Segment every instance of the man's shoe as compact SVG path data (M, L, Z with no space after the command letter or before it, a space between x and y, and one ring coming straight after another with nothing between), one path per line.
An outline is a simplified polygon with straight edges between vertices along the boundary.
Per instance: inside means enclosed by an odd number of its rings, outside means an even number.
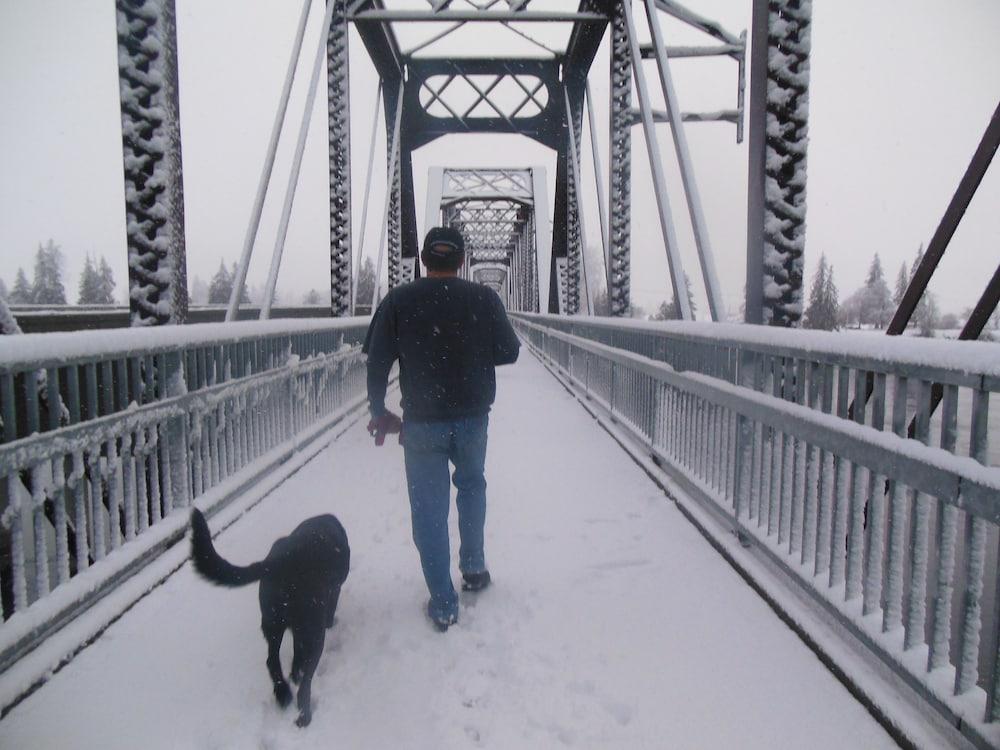
M442 613L433 609L431 602L428 602L427 611L428 616L436 629L440 632L446 632L451 625L457 623L457 613Z
M489 586L491 582L491 577L488 569L478 573L463 573L463 577L462 590L472 592L479 591Z

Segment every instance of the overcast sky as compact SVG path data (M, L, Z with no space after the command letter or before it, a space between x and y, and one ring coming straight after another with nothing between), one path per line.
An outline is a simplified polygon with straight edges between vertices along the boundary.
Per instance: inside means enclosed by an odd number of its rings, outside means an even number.
M993 0L838 1L814 4L807 232L807 283L821 252L833 263L842 298L862 283L873 253L880 253L891 286L902 261L910 263L919 245L930 239L1000 98L1000 2ZM29 273L37 243L53 238L67 255L67 295L75 302L77 279L85 254L105 255L116 271L120 293L126 285L124 218L114 7L110 0L0 0L0 275L10 286L19 265ZM223 258L230 264L239 255L300 8L293 0L177 0L188 274L208 281ZM687 130L727 306L737 312L745 278L746 146L737 144L731 124L689 124ZM279 283L284 300L297 303L309 288L325 289L329 277L326 118L322 94L314 115ZM943 310L958 312L974 303L1000 259L1000 166L992 165L931 286ZM429 145L414 155L418 221L422 224L427 169L433 166L546 166L550 193L554 182L554 157L547 149L517 136L451 136ZM633 299L650 309L669 296L669 284L641 127L633 130ZM264 282L322 10L316 2L281 150L250 274L251 285ZM351 88L355 231L358 235L377 80L359 38L352 36ZM697 59L672 64L683 110L714 110L735 107L737 70L730 59ZM669 133L665 124L658 132L686 269L695 283L701 317L707 311ZM428 54L457 55L512 48L533 55L532 45L504 31L490 35L482 26L470 25L453 39L427 50ZM687 5L737 33L750 26L750 0L690 0ZM606 39L589 76L598 110L597 136L606 180L608 59ZM376 177L365 254L375 255L384 189L385 137L380 119L376 142ZM595 189L589 157L584 164L589 245L600 247ZM664 30L669 44L711 42L709 38L665 18ZM435 30L426 26L405 32L404 48ZM566 29L533 29L545 41L558 44ZM647 78L656 100L660 99L653 63L647 63ZM562 0L540 0L537 7L567 6ZM641 3L635 12L644 38Z

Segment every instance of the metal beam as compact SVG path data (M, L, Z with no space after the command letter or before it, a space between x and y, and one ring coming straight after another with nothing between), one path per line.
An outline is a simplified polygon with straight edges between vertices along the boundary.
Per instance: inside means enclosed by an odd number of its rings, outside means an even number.
M451 21L474 22L488 22L515 21L519 23L536 22L570 22L580 24L595 24L606 23L608 19L604 14L591 12L519 11L444 11L438 12L414 10L365 10L354 13L350 20L359 21L398 22L446 22Z
M320 74L326 58L327 44L327 34L339 0L327 0L326 10L323 22L320 40L314 61L297 142L274 246L259 319L269 319L273 301L289 223L300 171Z
M763 302L764 266L764 221L765 207L764 200L766 145L768 34L769 0L753 0L751 36L750 91L748 155L747 265L745 300L745 323L764 324Z
M682 122L726 122L737 124L741 121L741 112L737 110L719 110L712 112L684 112L681 116ZM661 124L673 122L669 113L663 110L653 109L653 116L654 122ZM635 126L642 123L642 115L638 109L631 109L629 113L631 126Z
M675 304L682 320L692 320L692 314L687 294L687 287L678 242L672 220L668 194L652 112L650 97L642 65L642 59L629 0L623 0L622 5L624 13L632 60L632 65L642 117L648 156L654 184L654 193L657 200L658 214L667 255Z
M724 44L715 46L669 46L665 48L667 56L672 59L680 58L727 56L737 60L744 54L744 48L742 44ZM644 59L653 59L657 56L654 44L643 44L640 48Z
M668 114L674 120L671 130L698 254L707 294L712 319L717 322L724 319L726 314L707 228L692 160L683 123L678 97L674 86L654 0L645 0L646 15L656 53L656 59L662 91Z
M116 0L118 56L124 171L131 323L133 327L185 323L188 305L178 82L175 0L148 0L138 3Z
M655 0L657 8L677 19L712 36L725 43L734 45L739 44L739 38L724 29L721 25L690 10L674 0Z
M629 113L632 101L632 82L630 46L622 3L627 0L614 0L610 30L610 48L609 163L609 201L608 210L609 270L608 292L610 316L618 317L628 315L630 311L631 165L632 152Z
M289 61L286 70L286 74L274 120L255 199L245 237L241 256L229 301L225 320L229 322L237 319L241 293L244 286L258 230L263 207L271 176L296 69L302 46L311 0L304 0Z
M352 205L350 89L348 33L349 27L346 17L345 0L336 0L336 8L327 34L327 74L328 130L330 250L330 310L334 317L351 315L353 302L351 265L353 260L352 243Z
M598 204L598 213L600 220L601 237L606 289L606 293L610 305L610 269L607 218L607 207L603 189L603 177L599 152L596 136L596 123L589 80L586 86L585 95L588 117L591 149L594 171Z
M899 335L905 330L935 270L980 184L1000 144L1000 104L998 104L965 173L942 218L919 265L915 270L902 300L887 329L887 335Z

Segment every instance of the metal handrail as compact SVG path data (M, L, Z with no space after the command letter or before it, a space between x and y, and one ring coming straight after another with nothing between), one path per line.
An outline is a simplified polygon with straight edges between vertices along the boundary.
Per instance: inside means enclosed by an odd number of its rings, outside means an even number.
M48 335L22 336L0 341L0 385L6 398L18 387L37 428L40 413L57 414L46 432L35 428L0 445L0 587L3 593L4 622L0 626L0 672L69 618L91 605L128 574L147 564L183 535L184 522L177 513L199 498L214 508L230 500L254 477L289 459L303 440L309 441L364 401L365 367L360 345L367 319L187 326L145 331L109 340L107 336L79 334L59 361L53 358L64 344ZM58 408L39 409L39 387ZM5 417L16 409L9 400L2 405Z
M988 413L989 394L1000 392L1000 346L989 342L953 341L891 337L875 334L811 331L732 324L639 321L514 313L522 319L664 362L678 371L694 371L748 387L842 418L860 421L879 430L892 431L885 407L895 399L895 387L898 381L906 391L908 435L951 452L969 452L972 425L982 420L992 431L1000 431L1000 412ZM976 460L991 466L1000 465L1000 441L994 441ZM937 391L949 398L946 409L955 409L955 415L935 411ZM954 436L949 434L944 425L954 416L957 420ZM755 372L741 373L743 361L751 361ZM855 393L864 408L855 414ZM865 389L855 387L861 377Z
M636 348L641 333L659 341L674 333L656 327L568 321L545 316L514 315L515 326L544 361L638 444L687 494L719 518L780 570L864 647L884 662L951 725L981 746L994 746L1000 738L1000 666L997 661L1000 623L995 615L998 574L995 549L1000 519L1000 469L982 465L988 442L986 423L989 391L977 391L969 436L969 456L955 455L958 386L946 385L942 447L906 437L908 362L898 364L887 390L884 372L875 392L892 392L890 430L870 423L875 407L848 420L842 412L826 413L816 406L828 395L839 368L817 362L793 371L805 399L786 399L766 385L761 363L774 353L752 342L736 351L736 381L699 372L682 372L655 358L559 330L578 323L583 327L628 331ZM854 371L853 388L864 388L863 371ZM790 348L782 330L775 346ZM833 354L798 351L798 358ZM883 357L881 367L891 370L892 362ZM658 342L642 344L656 353Z

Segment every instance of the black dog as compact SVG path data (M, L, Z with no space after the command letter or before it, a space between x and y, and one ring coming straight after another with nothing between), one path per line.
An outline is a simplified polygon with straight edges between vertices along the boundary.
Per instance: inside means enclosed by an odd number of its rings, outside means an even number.
M311 722L311 681L323 650L326 629L332 627L341 587L349 572L350 552L346 532L334 515L321 515L306 520L287 536L277 540L264 560L244 567L235 566L223 559L215 550L209 529L202 513L195 508L191 516L193 561L196 571L214 583L235 588L260 580L259 595L263 634L268 644L267 666L277 701L283 708L290 703L292 695L281 668L279 651L286 628L292 630L294 646L291 680L299 684L297 696L299 715L295 723L303 728Z

